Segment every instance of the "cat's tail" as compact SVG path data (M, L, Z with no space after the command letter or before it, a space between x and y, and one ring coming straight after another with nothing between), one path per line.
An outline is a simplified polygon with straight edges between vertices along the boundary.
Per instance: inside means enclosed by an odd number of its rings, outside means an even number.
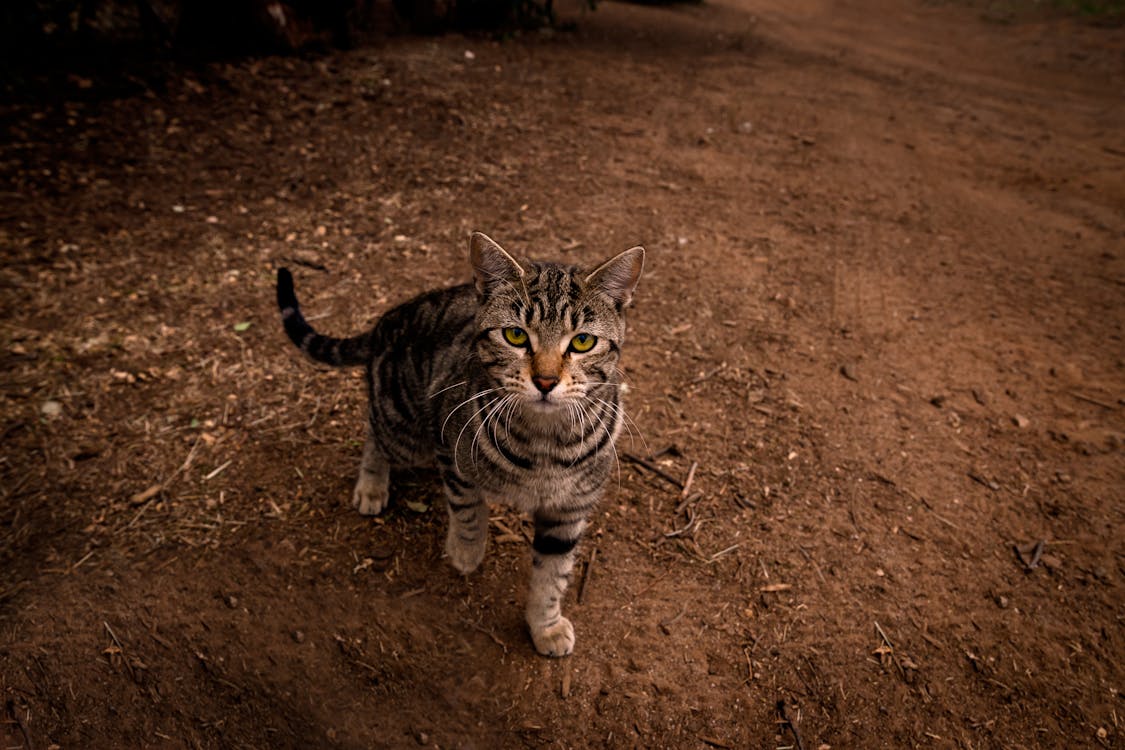
M349 338L335 338L323 335L315 331L302 315L294 290L293 279L289 270L283 267L278 269L277 284L277 299L285 331L296 346L316 361L335 366L354 366L366 364L373 356L374 330Z

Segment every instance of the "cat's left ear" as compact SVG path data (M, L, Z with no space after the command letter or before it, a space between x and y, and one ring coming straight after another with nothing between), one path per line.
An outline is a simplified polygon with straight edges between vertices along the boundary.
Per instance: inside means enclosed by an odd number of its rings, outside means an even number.
M599 289L613 300L619 309L630 303L634 291L642 275L645 255L644 247L637 246L623 252L604 263L587 276L586 283L590 286Z
M470 254L477 288L481 295L491 291L497 286L504 283L513 284L524 276L524 270L504 249L488 236L480 232L475 232L471 235L470 246Z

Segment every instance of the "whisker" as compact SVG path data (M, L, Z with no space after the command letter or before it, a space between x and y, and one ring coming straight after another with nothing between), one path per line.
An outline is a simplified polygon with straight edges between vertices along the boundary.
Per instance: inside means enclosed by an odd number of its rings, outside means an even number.
M472 414L462 427L453 446L453 452L455 468L460 475L458 450L461 439L465 431L476 417L503 397L496 396L486 402L485 405ZM491 389L495 391L500 389Z
M519 398L513 398L508 407L505 422L505 431L506 435L511 435L511 419L515 412L518 405Z
M586 433L586 401L576 401L574 405L579 414L581 421L581 435L584 437ZM570 464L571 468L582 454L580 449ZM593 433L591 437L596 440L597 433L593 431L595 426L591 418L590 428Z
M609 402L602 399L593 399L600 402L607 407L607 411L613 415L613 426L605 426L603 420L603 425L607 432L611 430L620 430L620 428L626 421L622 418L626 416L623 408L619 403ZM609 445L613 453L616 471L616 479L619 491L621 482L622 473L620 457L616 448L616 439L617 435L615 433L609 441Z
M599 399L595 399L605 404L615 412L630 436L630 440L639 439L643 446L646 453L650 451L647 441L639 426L628 413L621 404L609 402Z
M462 385L465 385L469 380L464 380L457 383L455 383L439 390L430 395L429 398L432 399L441 394L447 391Z
M580 402L567 402L568 409L568 413L571 419L571 431L575 426L575 412L579 420L579 435L585 435L586 429L585 415Z
M447 424L456 411L480 397L503 389L498 387L483 390L466 399L452 409L443 421L441 429L439 432L439 440L444 441L444 432Z
M485 429L490 419L491 419L501 411L514 396L514 394L508 394L499 400L501 401L487 413L474 433L474 437L470 447L470 457L473 463L475 469L476 466L477 447L481 431ZM495 434L493 433L494 445L495 443ZM496 445L498 453L500 446Z

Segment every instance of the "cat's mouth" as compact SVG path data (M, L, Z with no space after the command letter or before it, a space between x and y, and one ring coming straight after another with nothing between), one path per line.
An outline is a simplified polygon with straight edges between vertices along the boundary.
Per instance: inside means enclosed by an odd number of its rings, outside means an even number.
M553 392L545 393L536 393L533 395L525 392L525 397L523 401L524 407L535 413L542 414L549 414L557 411L563 408L564 404L568 399Z
M550 411L561 407L561 401L558 397L553 397L549 394L537 394L535 397L527 397L526 404L535 409L541 411Z

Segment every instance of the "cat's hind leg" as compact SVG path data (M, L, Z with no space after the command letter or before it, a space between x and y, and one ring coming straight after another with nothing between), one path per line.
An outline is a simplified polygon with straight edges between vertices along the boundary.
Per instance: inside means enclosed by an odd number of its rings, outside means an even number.
M352 505L363 515L379 515L388 504L389 492L389 463L375 441L372 431L369 425L359 473L353 494Z
M454 469L443 472L443 477L449 517L449 524L446 541L446 551L453 566L461 573L468 574L477 568L483 559L486 549L488 533L488 507L471 485L457 475Z

